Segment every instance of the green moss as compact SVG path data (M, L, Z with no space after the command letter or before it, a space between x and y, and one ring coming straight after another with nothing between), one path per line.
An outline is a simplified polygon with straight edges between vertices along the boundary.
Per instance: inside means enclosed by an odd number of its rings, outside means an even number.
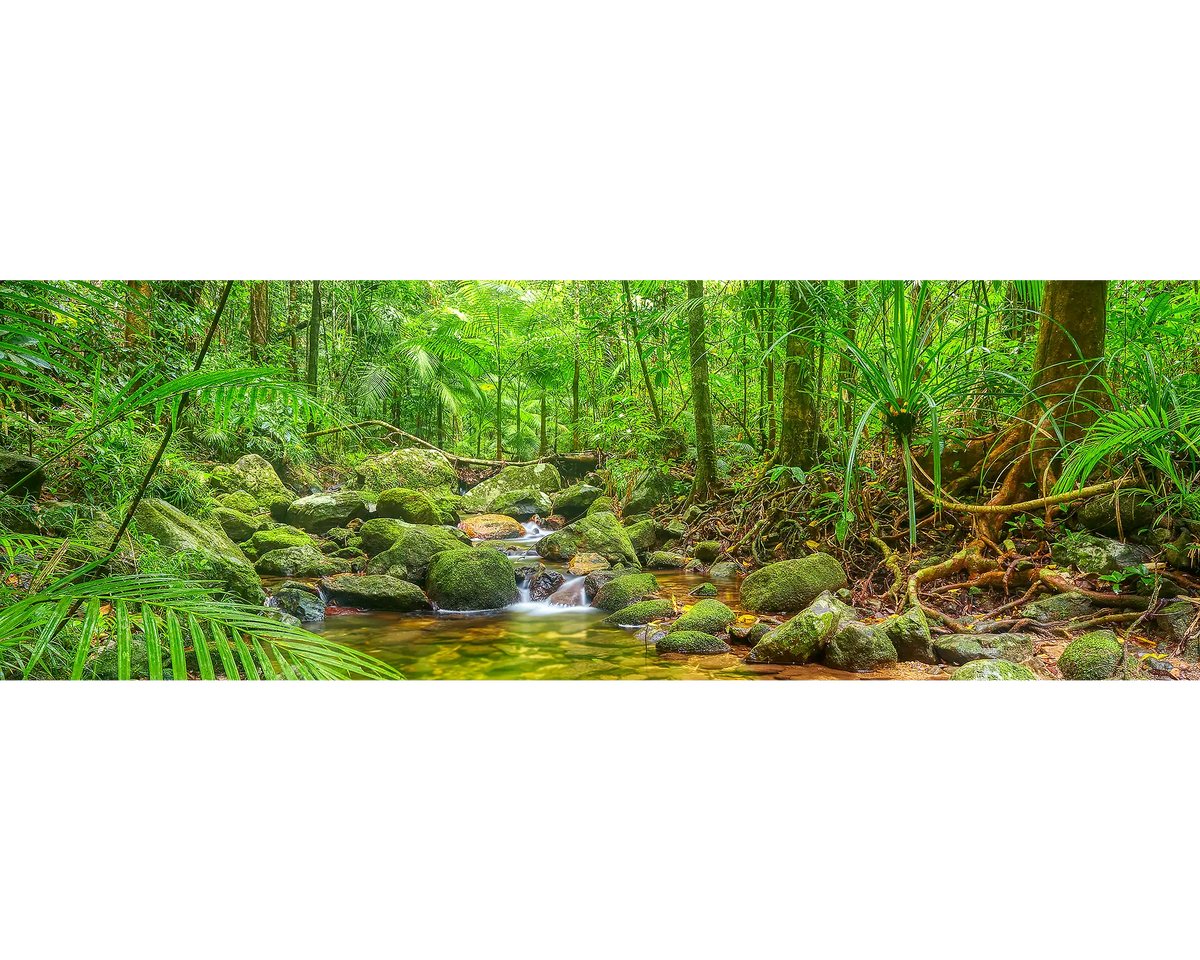
M374 556L368 566L369 573L399 577L423 585L432 556L445 551L470 548L470 539L461 531L439 526L413 525L396 520L376 519L364 523L360 531L366 554ZM379 550L380 543L388 543L387 549ZM384 527L374 525L393 525Z
M552 512L569 520L573 520L585 514L588 508L603 492L601 488L584 483L569 486L555 494L552 501Z
M712 634L720 634L736 619L736 614L726 605L715 599L702 599L675 622L671 631L697 631Z
M216 507L212 512L211 518L223 531L232 540L239 543L247 540L263 526L268 520L261 516L255 517L227 507Z
M1037 681L1037 676L1030 668L1003 660L975 660L958 669L950 679L957 681Z
M431 495L440 494L453 494L457 492L459 481L456 473L445 456L435 451L404 449L370 458L355 466L355 486L361 490L383 491L400 488L421 490Z
M426 586L429 597L440 610L484 610L501 608L516 602L519 597L512 561L501 552L489 546L482 545L473 548L452 550L436 554L430 561Z
M632 604L605 618L602 622L609 625L622 626L638 626L658 620L670 615L674 609L670 600L664 599L654 599Z
M912 661L932 664L936 662L931 635L927 619L920 607L913 607L903 614L891 618L881 625L889 639L895 647L899 661Z
M747 631L746 640L756 644L749 657L750 662L767 663L809 663L819 660L827 644L843 623L853 620L856 611L825 592L806 608L773 630L768 630L762 623L754 626L762 629L756 638L754 627Z
M376 516L384 518L395 518L416 524L438 525L442 523L441 514L432 497L421 491L402 488L397 488L379 493L376 508Z
M664 551L654 551L647 554L645 558L645 566L650 569L664 570L669 569L682 569L688 565L689 558L680 553Z
M406 611L430 609L430 604L424 593L412 583L388 576L357 576L350 573L321 579L320 586L326 596L334 605L356 607L363 609Z
M653 596L659 588L658 582L653 574L641 573L619 576L609 581L599 588L591 604L601 610L617 611Z
M1070 680L1108 680L1116 674L1123 656L1123 645L1112 631L1101 630L1087 633L1069 643L1058 661L1058 667L1064 678Z
M718 596L718 590L712 583L703 583L698 586L689 592L689 596L712 598Z
M265 508L261 506L253 496L244 490L240 490L216 498L225 508L243 513L252 516L265 512Z
M719 639L708 633L696 631L674 631L656 640L656 649L658 653L711 654L729 652L731 648L728 643Z
M588 516L538 541L537 550L540 556L553 560L569 560L578 553L585 552L597 553L613 564L627 563L635 567L638 563L637 556L627 532L612 513L601 513Z
M491 506L492 512L521 520L529 519L534 516L547 517L552 513L552 503L549 495L542 491L530 488L524 488L501 493L493 499Z
M617 509L614 500L608 497L598 497L588 508L586 512L586 516L592 516L598 513L611 513L615 514Z
M283 550L289 547L308 547L317 548L317 541L302 530L298 530L292 526L273 527L269 530L258 530L241 546L249 558L259 557L274 550Z
M783 611L804 609L824 591L834 591L848 584L844 568L834 557L824 553L816 553L806 557L770 564L751 574L742 581L740 592L742 606L749 612Z
M362 519L369 516L368 504L357 490L340 490L332 493L316 494L296 500L288 506L287 514L288 520L292 525L314 533L321 533L336 527L344 527L353 519Z
M823 658L823 663L831 668L854 672L863 672L896 665L898 661L897 652L883 630L854 621L843 624L827 645Z
M716 560L721 551L721 546L719 542L715 541L698 541L693 548L693 556L703 563L708 564Z
M314 547L305 545L272 550L263 554L255 564L255 570L264 575L311 577L325 576L350 572L352 563L344 559L326 556Z

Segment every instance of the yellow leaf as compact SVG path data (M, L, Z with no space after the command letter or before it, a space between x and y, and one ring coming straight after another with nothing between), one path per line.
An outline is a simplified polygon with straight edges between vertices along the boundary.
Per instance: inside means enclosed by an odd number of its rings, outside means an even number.
M815 549L819 548L820 543L814 540L807 540L806 543L810 548Z

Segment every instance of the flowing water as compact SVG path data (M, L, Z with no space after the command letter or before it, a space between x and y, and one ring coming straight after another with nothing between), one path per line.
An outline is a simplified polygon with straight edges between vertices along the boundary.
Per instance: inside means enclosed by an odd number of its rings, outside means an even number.
M608 614L588 605L582 577L570 576L563 565L547 563L547 569L558 569L567 578L555 594L542 601L530 601L527 587L522 587L520 602L499 611L451 613L336 612L308 629L372 655L398 668L408 679L627 679L748 679L782 677L801 679L855 679L859 677L817 666L783 667L745 664L749 648L735 646L732 653L705 656L657 655L653 644L640 639L640 630L608 626L601 622ZM664 597L676 598L681 606L696 602L688 593L709 578L704 574L680 571L655 571ZM532 548L545 532L529 523L525 537L501 543L506 553L515 559L537 556ZM720 600L738 611L738 592L736 583L714 581Z

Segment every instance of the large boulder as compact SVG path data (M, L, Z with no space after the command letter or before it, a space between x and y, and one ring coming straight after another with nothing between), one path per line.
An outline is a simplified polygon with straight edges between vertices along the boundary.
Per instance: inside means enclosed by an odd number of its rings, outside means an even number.
M644 566L648 569L657 570L683 569L689 565L689 558L681 553L666 551L652 551L645 556Z
M1152 526L1158 515L1158 510L1152 497L1138 492L1120 493L1115 503L1113 496L1095 497L1085 501L1078 509L1075 518L1078 526L1102 534L1113 534L1122 533L1126 536L1133 536L1141 530ZM1119 502L1120 525L1117 520Z
M655 639L656 653L713 654L731 652L729 644L708 633L697 631L675 631Z
M484 514L476 516L469 516L462 520L459 526L471 539L482 540L497 540L512 539L523 536L526 532L525 527L512 517L502 514Z
M823 592L836 590L846 586L848 582L844 568L834 557L824 553L815 553L806 557L769 564L746 577L739 588L742 607L749 612L762 612L800 610L805 608Z
M748 659L752 662L799 664L819 661L826 645L843 623L853 620L856 615L854 609L825 592L799 613L762 637L751 652Z
M975 660L956 670L950 680L957 681L1037 681L1039 677L1028 667L1002 660Z
M605 618L601 623L614 626L640 626L663 618L670 615L673 611L673 603L667 599L652 599L633 604L618 611Z
M741 568L735 563L727 561L715 563L709 568L709 575L711 579L718 580L735 580L741 572Z
M311 536L298 528L287 525L276 525L254 532L241 546L247 557L254 560L269 552L294 547L302 546L317 549L319 545Z
M442 610L484 610L501 608L516 602L519 597L512 561L501 552L483 545L468 549L459 549L438 553L430 562L426 583L428 597Z
M297 577L319 577L351 572L352 565L349 560L326 556L312 546L293 546L270 551L260 556L254 567L261 575Z
M654 508L663 505L672 499L674 492L674 482L666 470L655 465L640 474L623 506L623 512L630 515L648 513Z
M43 464L35 458L12 452L0 450L0 495L5 493L17 499L25 497L36 500L40 495L44 479Z
M897 665L898 659L897 652L883 630L857 621L852 621L842 625L825 648L823 663L831 668L853 672L864 672Z
M494 505L495 501L502 496L517 491L538 491L545 494L554 494L562 488L561 476L553 465L544 463L525 465L512 465L502 468L497 474L473 487L463 497L463 511L482 513L497 512Z
M552 504L552 513L561 516L568 520L573 520L585 514L588 508L603 492L602 488L585 483L579 483L564 488L553 497Z
M555 593L565 582L565 577L561 572L554 570L543 570L532 577L529 582L529 595L531 600L538 601L547 599Z
M387 576L359 576L352 574L342 574L320 580L320 586L325 596L336 605L375 610L388 610L404 612L430 609L430 603L419 587L407 581Z
M273 516L284 520L289 505L296 497L287 489L270 463L257 454L248 454L230 466L217 466L208 477L208 485L218 493L233 493L237 491L244 491L252 496L260 507L270 510Z
M983 659L1001 659L1015 661L1028 659L1033 653L1033 638L1023 634L954 634L936 637L933 641L934 654L943 662L956 665Z
M165 501L147 497L139 503L134 515L140 533L158 543L166 554L184 558L192 575L199 580L215 580L230 594L248 603L262 605L265 595L258 575L240 548L222 531L193 519Z
M401 488L383 491L379 494L376 506L376 516L380 517L400 519L413 524L439 525L445 523L443 512L433 498L422 491Z
M493 498L491 508L493 513L505 515L520 520L527 520L535 516L548 517L553 509L549 495L537 489L520 489L502 493Z
M672 625L672 631L697 631L716 635L725 632L729 625L736 620L736 614L726 605L715 599L701 599Z
M1026 604L1020 610L1021 617L1041 623L1048 623L1056 621L1083 618L1093 614L1099 609L1095 603L1083 593L1073 591L1060 594L1054 594Z
M373 520L361 527L367 546L367 553L374 557L367 569L372 576L389 576L419 584L424 584L432 559L440 553L457 550L470 550L470 540L465 533L445 527L422 527L396 520ZM489 550L511 567L510 561L499 552L488 546ZM383 532L383 528L366 529L377 524L396 524ZM376 548L386 544L382 553Z
M1072 566L1087 574L1106 574L1144 563L1147 553L1142 549L1126 543L1088 534L1058 538L1051 547L1051 559L1061 567Z
M638 555L642 555L654 549L659 529L658 522L648 518L624 528L632 546Z
M370 458L355 466L355 477L352 483L356 488L379 492L399 488L422 490L432 496L457 494L459 479L449 460L442 454L433 450L401 449Z
M286 613L296 617L300 622L322 622L325 617L325 605L316 593L293 587L280 588L274 597L280 609Z
M695 544L693 548L693 556L698 560L705 564L709 564L716 560L721 551L721 546L719 542L715 541L700 541Z
M602 610L613 612L620 610L633 604L656 596L659 586L654 574L643 574L639 573L618 576L599 587L592 600L592 606ZM585 579L585 591L587 588L587 579Z
M353 490L342 490L334 492L317 494L296 500L290 504L288 511L288 523L307 531L319 534L336 527L345 527L352 519L366 519L370 514L367 505L361 494Z
M239 512L256 518L266 512L266 508L262 507L252 495L243 490L238 490L232 493L219 495L215 498L219 504L228 509Z
M895 648L899 660L905 662L914 661L929 664L936 663L931 634L927 619L920 606L911 608L903 614L890 618L879 625Z
M638 562L637 555L626 531L612 513L599 513L587 516L540 540L537 545L537 552L543 557L551 560L570 561L577 553L586 552L598 554L613 564L627 563L636 566Z
M1111 630L1100 630L1087 633L1069 643L1058 661L1057 666L1065 679L1094 681L1111 679L1118 670L1123 657L1123 644Z
M263 516L251 516L234 509L223 507L215 507L212 513L213 519L217 522L228 537L235 542L240 543L247 540L262 528L269 521Z
M609 497L599 497L587 508L586 515L589 516L604 512L617 514L617 506L614 500Z

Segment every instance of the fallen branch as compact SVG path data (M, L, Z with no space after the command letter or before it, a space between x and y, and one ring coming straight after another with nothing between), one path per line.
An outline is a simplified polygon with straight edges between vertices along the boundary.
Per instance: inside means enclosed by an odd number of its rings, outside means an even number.
M938 506L952 510L974 514L991 514L1024 512L1043 507L1051 506L1074 500L1087 498L1117 490L1125 483L1127 478L1123 478L1065 493L1012 504L968 504L944 498L932 492L914 478L914 484L926 498Z

